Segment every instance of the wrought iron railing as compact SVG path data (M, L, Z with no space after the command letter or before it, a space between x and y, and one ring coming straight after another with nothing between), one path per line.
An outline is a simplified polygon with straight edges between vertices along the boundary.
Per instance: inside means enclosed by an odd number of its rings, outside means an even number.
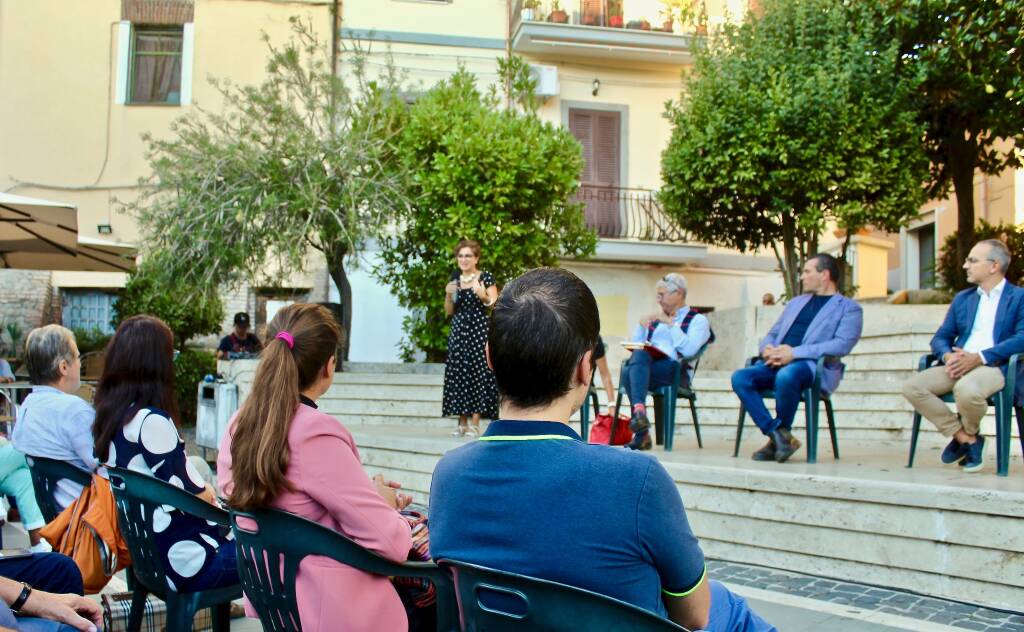
M581 185L573 201L583 204L587 226L595 230L600 237L662 242L689 242L689 235L665 214L655 191L645 189L587 185Z
M649 3L640 6L630 0L562 0L559 4L561 8L553 11L551 0L540 0L539 7L532 9L525 7L525 0L517 0L513 3L511 19L513 34L522 21L530 21L558 23L587 26L675 32L680 33L685 29L678 23L666 22L662 14L641 15L642 11L649 9Z

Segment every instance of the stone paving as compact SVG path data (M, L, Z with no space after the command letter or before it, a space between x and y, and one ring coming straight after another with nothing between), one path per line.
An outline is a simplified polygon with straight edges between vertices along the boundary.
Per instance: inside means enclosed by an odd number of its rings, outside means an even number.
M790 594L832 603L851 606L964 629L991 632L1001 631L1024 632L1024 612L1011 612L862 584L827 579L761 567L709 559L708 566L709 575L716 580L774 592Z

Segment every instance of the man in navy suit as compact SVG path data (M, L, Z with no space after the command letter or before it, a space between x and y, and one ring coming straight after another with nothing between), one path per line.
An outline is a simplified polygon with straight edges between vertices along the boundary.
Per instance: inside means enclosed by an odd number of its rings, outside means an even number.
M842 357L848 354L859 340L862 330L863 310L856 302L838 293L839 264L835 258L827 254L816 254L805 263L801 276L802 287L805 293L791 300L777 321L762 341L759 348L760 359L755 365L733 372L732 387L758 427L769 439L768 443L752 455L753 460L785 462L802 445L790 432L804 390L812 385L817 361L822 356ZM825 364L821 382L822 390L827 393L834 392L842 378L844 365L836 359ZM760 394L763 390L775 390L776 416L770 414Z
M968 281L978 287L963 290L956 295L942 324L931 341L931 350L941 358L942 364L918 373L904 384L903 393L911 405L951 440L940 456L944 464L960 463L966 473L980 471L984 464L984 437L978 434L980 423L988 408L987 399L1004 387L1008 360L1012 354L1024 352L1024 290L1007 282L1005 277L1011 258L1007 247L999 240L984 240L974 246L964 264ZM958 413L953 413L939 397L953 391Z

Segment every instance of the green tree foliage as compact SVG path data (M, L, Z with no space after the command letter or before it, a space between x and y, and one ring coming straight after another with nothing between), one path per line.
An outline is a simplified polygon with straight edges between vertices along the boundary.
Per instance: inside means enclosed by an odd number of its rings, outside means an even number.
M1024 277L1024 259L1021 255L1024 251L1024 229L1011 224L991 224L981 218L974 229L975 239L971 245L986 239L996 239L1005 243L1013 256L1006 276L1009 282L1016 284ZM955 232L946 236L936 266L936 273L940 286L955 291L959 291L969 287L963 269L965 258L958 255L958 236Z
M584 258L593 252L597 237L585 226L581 206L571 202L583 164L580 147L567 129L541 121L536 115L526 64L516 58L501 63L507 101L519 107L502 108L497 91L481 92L473 75L463 68L434 87L411 107L402 138L402 152L409 168L415 171L413 196L418 201L401 219L401 228L385 239L382 263L375 272L413 314L405 319L403 354L409 360L418 348L431 360L442 360L447 346L448 326L443 307L444 288L455 268L453 249L460 239L471 238L481 242L483 253L479 268L492 272L500 285L534 266L555 265L561 257Z
M173 123L169 140L147 137L152 177L142 182L144 194L127 208L139 218L149 258L162 283L194 288L200 294L244 282L276 286L293 271L304 269L310 249L321 252L341 295L346 331L350 328L352 296L345 268L346 258L358 252L366 238L374 236L392 215L406 206L404 173L393 152L404 105L396 96L399 79L391 65L371 79L365 68L365 55L359 50L349 51L338 75L333 71L330 52L305 22L292 19L294 37L280 49L270 44L266 78L258 86L235 86L226 81L212 80L225 102L217 114L197 107Z
M149 262L130 275L121 294L113 304L114 315L111 322L115 328L125 319L138 314L146 314L156 316L165 322L174 334L175 344L180 351L184 351L188 340L195 336L219 333L224 316L224 307L215 289L197 296L192 288L181 281L170 284L153 271ZM191 297L188 301L181 297Z
M853 5L836 0L774 0L765 3L762 17L748 16L742 25L727 27L698 52L694 72L685 79L681 101L666 108L674 130L662 158L662 199L666 212L699 240L744 251L772 247L779 261L790 297L798 291L798 273L803 260L818 249L818 238L830 225L845 229L850 236L866 225L893 231L914 215L925 197L922 185L929 167L920 145L921 130L906 84L895 79L897 48L874 49L864 15Z
M1022 154L1012 148L1024 146L1024 0L899 0L877 4L879 12L877 39L883 46L898 41L900 52L898 72L903 79L917 88L919 119L924 125L924 146L931 164L928 193L937 199L946 196L952 187L956 190L958 217L957 256L962 262L975 242L974 173L996 174L1008 167L1021 167ZM959 287L967 282L962 278L953 285Z
M196 420L198 384L206 374L214 374L216 370L216 358L212 352L202 349L186 349L174 360L175 370L175 389L181 416L181 423L185 425L194 425Z

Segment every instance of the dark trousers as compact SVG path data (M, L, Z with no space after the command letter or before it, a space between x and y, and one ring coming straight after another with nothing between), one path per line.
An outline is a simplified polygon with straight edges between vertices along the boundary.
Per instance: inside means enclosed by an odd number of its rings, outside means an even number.
M794 361L780 368L769 367L759 360L755 365L738 370L732 374L732 387L746 410L762 432L766 435L779 428L788 429L792 427L796 411L801 400L803 391L812 385L814 377L813 371L803 361ZM774 418L767 408L760 393L765 390L774 390L777 414Z
M663 386L671 384L673 379L677 361L666 358L654 360L650 354L642 350L637 350L631 354L627 368L623 375L625 389L631 405L641 404L645 402L648 391ZM687 382L687 376L685 372L680 376L685 386Z
M19 582L25 582L37 589L58 594L71 593L82 595L84 591L80 570L71 558L58 553L36 553L27 557L11 559L0 559L0 576Z

